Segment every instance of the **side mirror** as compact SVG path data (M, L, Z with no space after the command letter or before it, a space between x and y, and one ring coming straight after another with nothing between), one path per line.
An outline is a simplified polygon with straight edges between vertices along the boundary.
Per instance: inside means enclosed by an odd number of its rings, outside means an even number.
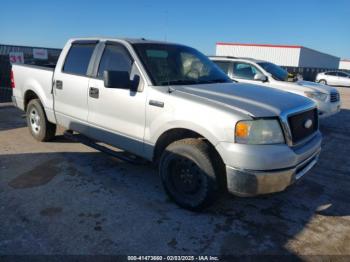
M126 71L109 71L105 70L103 74L104 83L105 87L110 88L129 89L132 87L131 81L130 78L130 74Z
M260 73L257 73L256 75L255 73L254 80L263 82L267 82L268 80L267 76L264 75Z

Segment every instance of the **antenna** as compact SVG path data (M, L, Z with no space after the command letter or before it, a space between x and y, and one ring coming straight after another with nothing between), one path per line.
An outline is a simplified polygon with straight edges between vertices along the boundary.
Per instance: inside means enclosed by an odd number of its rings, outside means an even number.
M164 41L167 42L167 38L168 22L168 10L167 8L164 12L164 22L165 30L164 37Z

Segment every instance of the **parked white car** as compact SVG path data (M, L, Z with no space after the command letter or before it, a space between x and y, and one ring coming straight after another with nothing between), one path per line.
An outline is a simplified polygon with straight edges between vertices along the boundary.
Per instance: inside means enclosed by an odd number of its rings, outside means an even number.
M295 82L288 82L288 72L282 68L270 62L248 58L222 57L214 56L209 58L214 62L232 79L238 82L250 83L279 89L307 97L316 102L319 112L320 119L336 114L340 111L341 104L339 92L335 88L325 85L312 82L299 80Z
M316 82L327 85L342 86L350 86L350 73L341 72L333 71L328 71L330 72L325 72L319 73L316 77Z

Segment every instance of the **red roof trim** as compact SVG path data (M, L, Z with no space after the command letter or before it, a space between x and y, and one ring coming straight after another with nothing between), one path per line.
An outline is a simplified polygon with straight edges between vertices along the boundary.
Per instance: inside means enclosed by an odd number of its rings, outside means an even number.
M242 46L248 46L265 47L270 47L287 48L301 48L304 46L294 45L282 45L264 44L256 44L238 43L231 43L217 42L216 45L225 45Z

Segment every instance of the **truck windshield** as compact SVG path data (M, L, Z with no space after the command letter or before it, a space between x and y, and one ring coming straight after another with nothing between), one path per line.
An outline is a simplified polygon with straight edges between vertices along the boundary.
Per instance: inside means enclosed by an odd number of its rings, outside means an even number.
M280 81L288 81L288 72L282 68L272 63L268 62L259 62L258 64L265 70L272 75L273 78Z
M190 85L212 83L221 83L232 82L224 72L223 72L212 62L204 55L198 51L192 48L180 45L171 44L145 43L135 43L133 46L150 77L154 84L158 86L177 85Z

